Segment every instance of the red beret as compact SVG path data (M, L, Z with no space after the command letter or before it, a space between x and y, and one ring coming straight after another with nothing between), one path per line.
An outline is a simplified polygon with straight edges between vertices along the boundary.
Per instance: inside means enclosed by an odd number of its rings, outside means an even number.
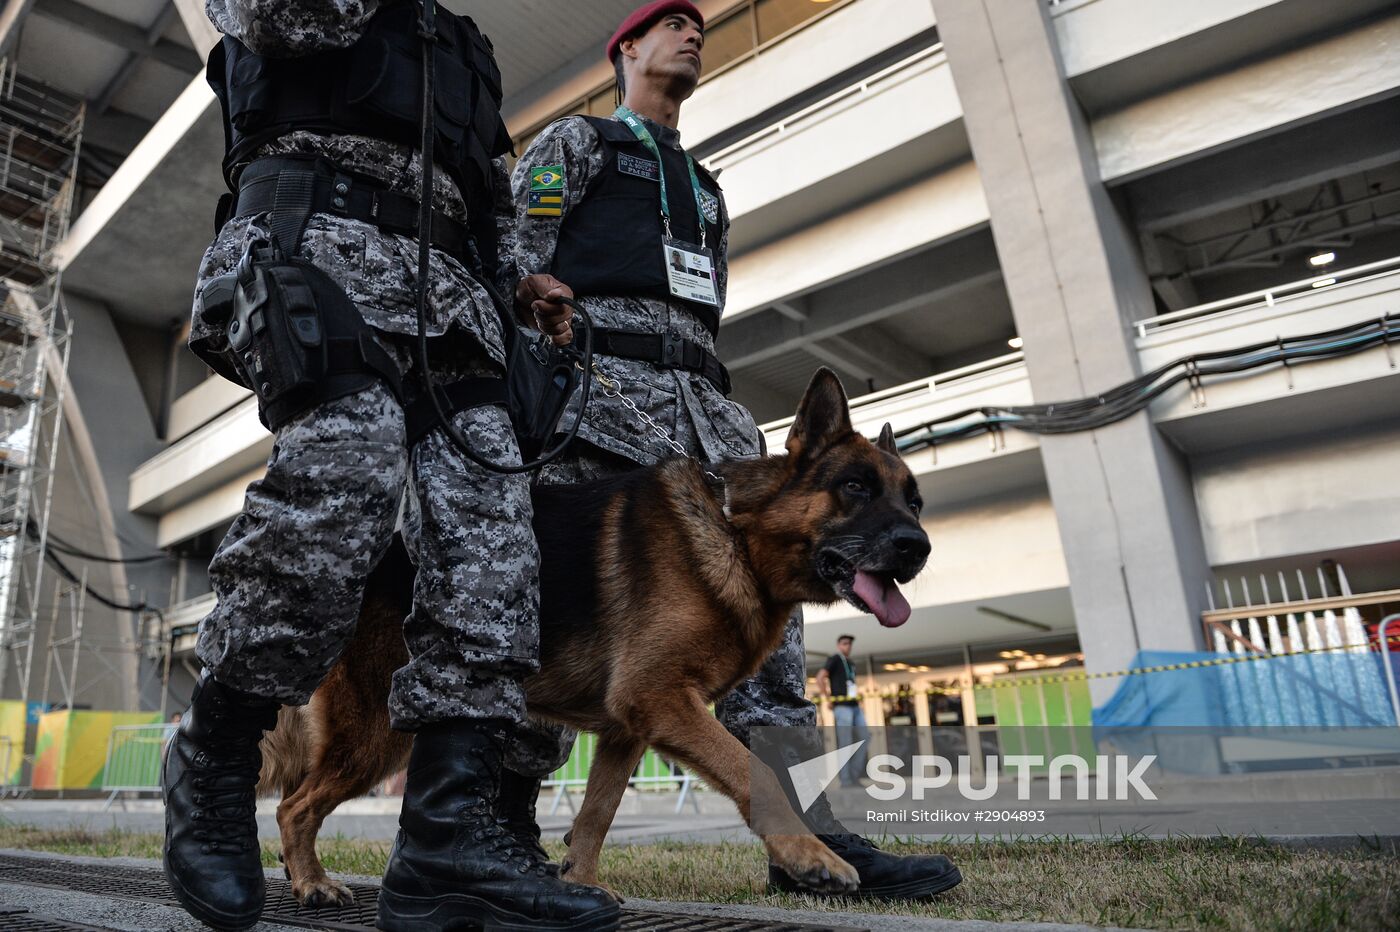
M688 0L656 0L634 11L618 28L607 43L606 54L609 61L615 61L621 42L628 38L645 31L664 16L671 14L679 14L690 17L703 29L704 25L703 16L693 3Z

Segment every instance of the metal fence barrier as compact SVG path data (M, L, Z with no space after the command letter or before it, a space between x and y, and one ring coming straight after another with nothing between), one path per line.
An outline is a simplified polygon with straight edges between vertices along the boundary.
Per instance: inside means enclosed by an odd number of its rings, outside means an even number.
M107 807L123 792L146 793L159 793L161 789L160 773L164 747L173 736L178 725L171 723L148 725L129 725L115 726L109 737L106 762L103 774L102 791L109 794Z
M648 749L628 783L629 787L639 790L664 791L680 791L674 811L679 815L688 801L700 813L699 803L692 791L702 784L688 772L668 761L652 749ZM571 813L576 811L572 795L572 790L581 790L586 787L589 769L596 749L596 736L590 733L579 733L569 760L558 770L542 783L542 789L554 789L554 794L548 813L555 815L561 806L567 804Z
M160 773L164 749L178 726L173 724L115 726L110 734L101 790L108 795L108 807L122 793L159 793L161 789ZM675 810L678 814L688 802L699 812L699 803L692 793L702 783L649 748L628 785L639 790L680 791ZM556 791L549 810L552 815L564 804L575 811L571 791L585 788L597 740L593 734L579 734L569 761L541 785ZM11 751L6 739L0 739L0 766Z
M1400 728L1400 692L1397 688L1395 672L1391 657L1389 628L1392 623L1400 622L1400 612L1383 618L1378 627L1378 640L1382 659L1383 671L1385 675L1392 708L1395 715L1396 725Z

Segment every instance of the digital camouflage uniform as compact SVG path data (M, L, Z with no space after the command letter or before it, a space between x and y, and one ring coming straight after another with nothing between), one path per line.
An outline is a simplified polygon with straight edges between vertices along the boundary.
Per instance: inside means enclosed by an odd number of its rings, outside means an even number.
M513 175L516 221L515 259L519 276L551 271L561 223L587 192L590 181L609 169L595 130L582 118L565 118L545 128L520 158ZM628 359L601 356L596 360L601 371L621 384L621 392L665 430L691 455L704 460L752 457L761 453L763 439L748 410L726 398L702 375ZM542 471L540 481L550 483L587 481L675 455L639 418L616 399L604 395L595 382L578 439L563 458ZM717 717L746 745L750 725L815 725L815 707L805 698L805 663L800 610L789 621L781 644L756 675L716 704ZM714 338L699 317L681 304L653 298L578 294L578 298L599 327L674 334L714 351ZM569 729L535 722L524 731L507 756L512 770L531 776L545 776L566 761L575 736ZM561 217L527 215L531 168L563 165L564 197ZM717 285L722 303L727 281L726 250L729 220L721 199L721 241L716 252ZM659 145L680 148L679 131L645 121ZM570 425L576 412L577 396L561 422Z
M385 383L307 410L278 430L265 477L250 485L243 510L214 556L209 573L219 604L202 624L196 652L219 682L288 704L305 704L353 633L367 575L390 543L406 486L404 536L418 569L406 638L411 660L395 674L390 706L394 727L411 730L432 721L462 717L524 720L522 677L538 668L537 565L527 478L490 473L462 457L439 430L408 451L403 408ZM342 286L399 364L408 393L420 383L415 356L417 241L356 221L318 213L310 218L299 251ZM217 28L261 54L291 56L354 43L380 4L375 0L207 0L207 13ZM433 249L428 307L431 366L437 380L501 374L504 358L499 319L482 287L457 260ZM419 190L419 156L410 147L366 137L295 132L264 146L257 155L315 154L416 198ZM476 450L498 463L520 462L509 419L500 407L479 407L456 415L456 422ZM229 220L201 260L198 286L233 269L251 238L270 238L265 214ZM496 209L503 253L509 252L514 223L506 168L497 160ZM460 221L467 220L464 200L446 174L435 174L434 207ZM201 317L197 301L190 338L221 338Z

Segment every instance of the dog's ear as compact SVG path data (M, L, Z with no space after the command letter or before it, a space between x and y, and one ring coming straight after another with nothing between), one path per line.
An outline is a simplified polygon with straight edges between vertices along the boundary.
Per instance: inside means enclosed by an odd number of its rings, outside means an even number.
M822 367L814 375L803 398L786 442L786 450L795 457L805 451L815 451L823 448L832 440L852 431L846 394L838 378L830 368Z
M876 443L878 448L898 457L899 453L891 423L886 422L883 427Z

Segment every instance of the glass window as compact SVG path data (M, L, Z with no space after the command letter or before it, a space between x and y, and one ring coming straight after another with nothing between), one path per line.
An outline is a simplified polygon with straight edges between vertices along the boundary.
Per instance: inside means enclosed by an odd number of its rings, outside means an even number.
M831 5L829 0L759 0L756 6L757 18L757 42L761 44L771 41L798 25L826 11Z
M705 42L702 53L703 65L702 77L751 53L756 45L752 9L746 6L735 13L708 27L705 32Z

